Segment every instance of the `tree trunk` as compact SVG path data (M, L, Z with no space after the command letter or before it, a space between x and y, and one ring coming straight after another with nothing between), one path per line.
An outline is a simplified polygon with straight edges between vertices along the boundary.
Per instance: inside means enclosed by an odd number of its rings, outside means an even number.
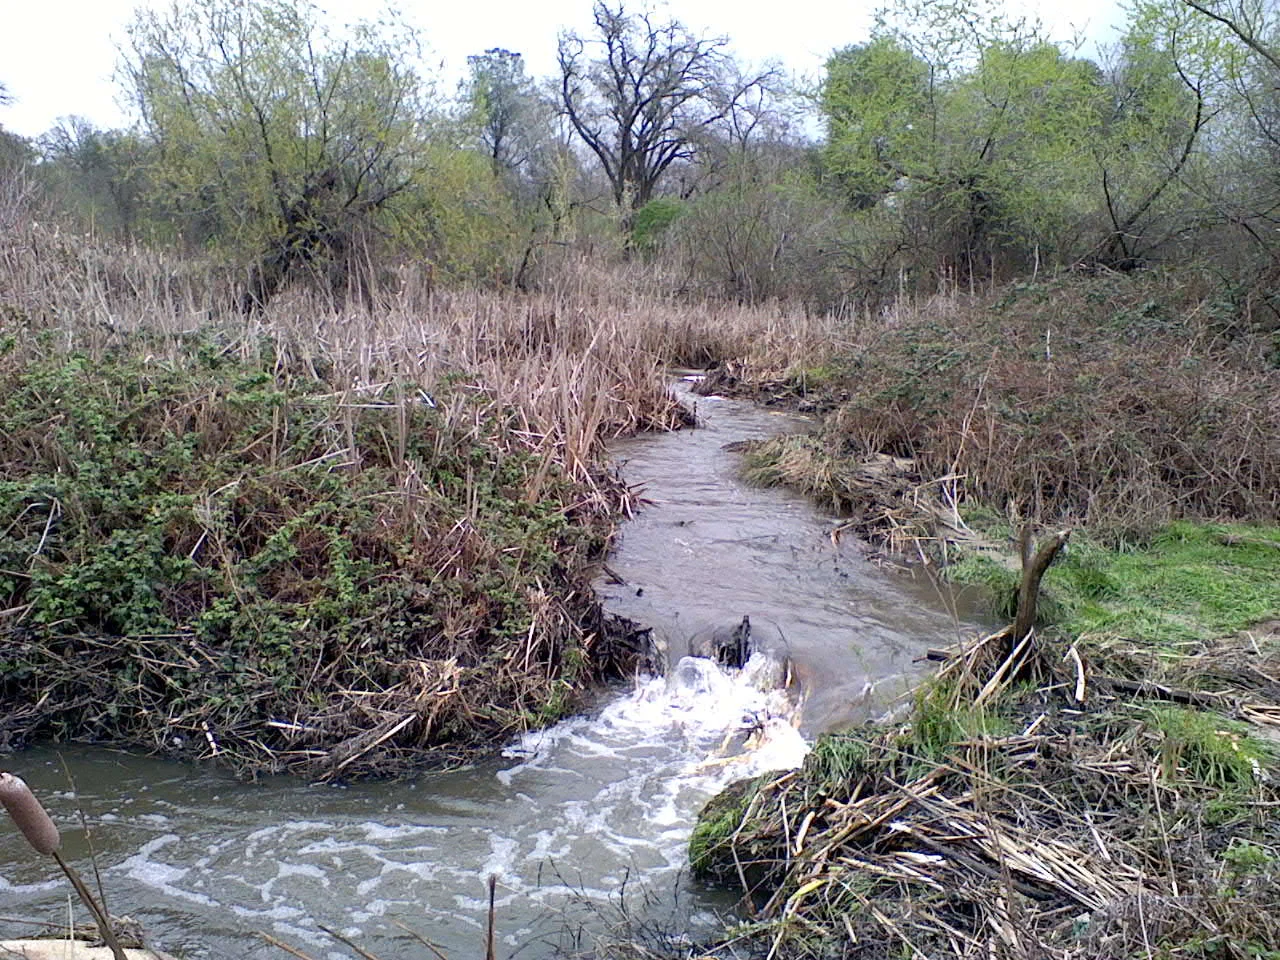
M1030 526L1024 527L1020 538L1022 567L1022 582L1019 590L1017 610L1011 645L1016 646L1029 634L1034 625L1040 584L1042 577L1059 552L1066 544L1070 536L1070 530L1062 530L1040 545L1033 556Z

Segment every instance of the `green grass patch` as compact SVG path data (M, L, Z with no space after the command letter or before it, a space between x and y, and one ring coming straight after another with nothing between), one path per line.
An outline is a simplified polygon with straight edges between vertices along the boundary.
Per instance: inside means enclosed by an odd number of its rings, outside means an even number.
M1163 777L1174 784L1187 776L1209 787L1229 792L1249 790L1268 775L1267 769L1276 759L1275 748L1253 737L1248 726L1213 713L1174 706L1153 706L1147 711L1149 724L1161 735L1160 752Z
M804 761L805 776L827 794L837 796L848 792L867 772L872 759L871 744L864 738L855 734L829 733L818 738Z
M1155 643L1202 641L1233 634L1261 621L1280 616L1280 529L1274 526L1178 522L1159 532L1146 546L1131 550L1105 550L1087 545L1071 551L1065 561L1050 570L1045 584L1066 599L1066 612L1059 627L1068 634L1112 636Z
M981 738L996 738L1012 734L1015 730L1014 723L1000 714L997 707L974 706L966 699L958 705L952 685L946 681L935 680L924 684L916 692L915 707L911 720L910 737L904 748L915 757L933 763L940 762L959 744Z
M733 865L732 842L742 823L751 799L757 789L757 780L747 779L731 785L707 803L699 815L691 835L688 848L689 864L694 877L708 884L732 884L738 877Z
M1065 555L1050 568L1042 583L1037 620L1064 635L1124 639L1156 644L1177 645L1231 635L1263 621L1280 617L1280 527L1254 524L1205 524L1183 521L1169 525L1144 542L1105 547L1089 541L1082 531L1077 531ZM1015 616L1020 575L1009 560L971 552L947 567L946 577L954 583L974 586L986 592L994 617L1011 620ZM969 524L991 539L1008 543L1012 554L1012 539L1000 534L993 514L971 514Z

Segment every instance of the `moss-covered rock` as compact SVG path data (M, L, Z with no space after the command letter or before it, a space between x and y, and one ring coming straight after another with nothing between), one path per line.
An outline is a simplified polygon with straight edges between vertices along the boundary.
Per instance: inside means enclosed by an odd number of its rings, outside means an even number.
M713 884L736 883L738 879L734 861L732 839L741 824L748 805L756 790L757 781L753 778L736 781L710 800L700 812L689 842L689 859L693 876L704 883Z

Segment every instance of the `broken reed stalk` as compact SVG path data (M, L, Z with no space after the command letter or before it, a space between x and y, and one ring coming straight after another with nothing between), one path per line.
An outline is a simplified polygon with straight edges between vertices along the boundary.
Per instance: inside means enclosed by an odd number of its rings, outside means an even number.
M1014 629L1010 641L1015 646L1028 636L1035 622L1040 583L1049 566L1069 539L1071 530L1062 530L1040 545L1039 549L1032 555L1031 533L1029 525L1024 527L1020 539L1021 555L1023 568Z
M0 772L0 801L11 819L35 851L43 855L52 857L67 877L86 906L94 917L103 940L111 950L115 960L128 960L114 932L109 918L72 866L63 859L60 853L60 835L58 829L26 783L20 777L8 772Z
M363 960L379 960L378 957L361 947L349 938L337 932L324 924L316 924L320 929L327 934L350 948Z
M486 950L486 960L496 960L495 937L496 916L495 909L496 874L491 874L488 879L489 902L488 907L487 937Z

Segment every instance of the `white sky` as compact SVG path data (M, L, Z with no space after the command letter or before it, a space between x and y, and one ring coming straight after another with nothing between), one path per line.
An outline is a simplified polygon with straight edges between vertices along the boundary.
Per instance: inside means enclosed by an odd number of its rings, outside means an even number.
M128 121L115 102L118 93L112 77L118 49L138 0L0 0L0 79L16 102L0 108L0 126L26 136L39 135L65 115L81 115L101 127L122 126ZM783 0L669 0L664 9L693 30L730 37L732 49L740 58L754 63L777 58L790 70L816 78L832 49L865 40L873 11L883 0ZM554 72L557 31L566 28L588 32L592 0L403 0L394 4L420 32L432 52L431 65L444 65L442 92L450 92L465 68L465 57L495 46L523 53L529 73L540 77ZM1116 0L1076 0L1068 4L1051 0L1008 0L1012 10L1039 16L1059 40L1082 30L1089 41L1082 53L1092 56L1094 43L1114 40L1114 26L1123 20ZM338 23L366 16L382 5L356 0L318 0ZM626 6L640 9L635 0Z

